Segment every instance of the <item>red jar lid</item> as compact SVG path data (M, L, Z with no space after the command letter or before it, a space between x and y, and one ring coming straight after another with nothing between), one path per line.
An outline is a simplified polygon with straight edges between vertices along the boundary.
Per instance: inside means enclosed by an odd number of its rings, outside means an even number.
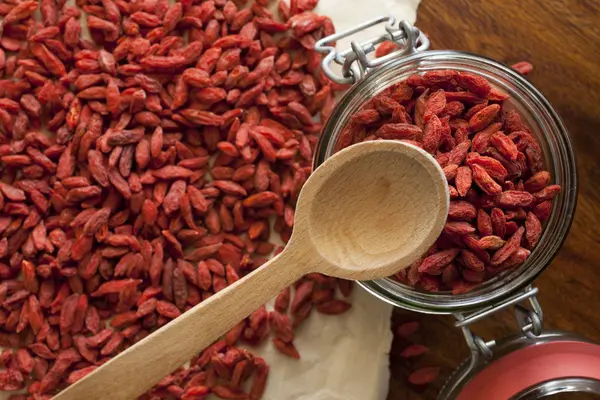
M576 377L600 381L600 346L595 344L582 341L568 340L564 341L556 341L536 344L519 349L493 361L469 380L458 394L457 400L506 400L530 388L547 381Z

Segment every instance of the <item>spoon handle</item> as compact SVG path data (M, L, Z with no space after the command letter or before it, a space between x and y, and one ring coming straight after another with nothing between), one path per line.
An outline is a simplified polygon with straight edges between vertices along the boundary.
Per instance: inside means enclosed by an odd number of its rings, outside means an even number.
M210 345L240 321L271 299L306 273L306 268L297 264L300 259L291 255L291 251L285 251L243 278L202 302L103 365L53 398L55 400L97 400L109 398L115 400L132 400L147 391L155 384Z

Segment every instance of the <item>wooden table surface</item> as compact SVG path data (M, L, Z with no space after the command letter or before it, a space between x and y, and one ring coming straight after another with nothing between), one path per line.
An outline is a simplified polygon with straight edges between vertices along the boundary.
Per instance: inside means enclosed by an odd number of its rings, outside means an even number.
M536 282L541 292L538 297L545 313L543 327L576 332L600 344L600 0L423 0L418 11L417 26L429 35L433 49L456 49L480 54L509 64L524 60L530 61L536 67L528 78L548 99L562 117L572 137L578 162L579 182L579 194L577 210L569 236L553 262ZM449 375L469 353L461 333L452 326L454 320L448 316L428 316L397 310L394 315L394 323L417 320L422 324L422 342L430 347L429 354L409 363L398 355L404 345L398 340L394 341L390 358L391 376L388 400L435 399L442 384ZM515 321L512 313L506 312L475 326L475 332L487 340L515 332ZM420 366L441 366L441 375L435 383L423 389L412 387L407 383L408 372Z

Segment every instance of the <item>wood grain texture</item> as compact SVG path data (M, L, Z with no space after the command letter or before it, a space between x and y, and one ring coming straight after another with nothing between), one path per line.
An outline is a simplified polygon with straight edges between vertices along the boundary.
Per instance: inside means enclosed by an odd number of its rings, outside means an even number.
M509 64L524 60L532 62L535 67L528 79L542 91L562 117L572 137L576 152L580 180L578 206L570 234L553 262L536 282L541 291L539 299L545 312L544 326L551 328L572 331L600 343L600 234L600 0L557 0L535 1L507 0L423 0L418 11L417 26L429 35L434 49L456 49L480 54ZM469 354L460 332L454 328L452 318L420 315L399 310L394 315L394 327L399 321L421 321L422 342L430 346L430 352L411 363L399 357L399 353L406 344L396 338L390 358L391 376L388 400L435 399L441 386L449 375ZM488 339L497 338L515 332L515 320L511 313L505 312L475 326L476 333ZM441 367L441 375L435 383L423 390L407 384L408 373L418 367L436 365Z

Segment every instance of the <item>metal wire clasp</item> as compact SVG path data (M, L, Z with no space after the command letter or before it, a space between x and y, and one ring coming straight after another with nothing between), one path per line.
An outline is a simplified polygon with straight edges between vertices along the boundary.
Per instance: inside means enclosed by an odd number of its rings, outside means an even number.
M326 55L321 62L324 73L333 81L342 84L351 84L362 78L368 70L382 65L394 59L414 52L428 50L430 41L420 30L403 20L396 26L396 19L392 16L383 16L376 19L366 22L348 30L325 37L318 41L315 45L315 50ZM362 43L351 41L351 48L340 52L336 50L334 42L384 22L386 32L377 37ZM368 57L370 53L375 53L376 45L386 41L391 41L398 45L399 49L381 57ZM342 67L341 75L335 72L331 68L333 61Z
M447 399L449 393L454 393L459 382L465 382L469 376L487 362L494 358L494 349L496 345L496 340L486 341L471 330L469 325L508 307L514 306L517 322L521 332L525 336L532 339L542 334L543 311L536 297L538 289L530 286L509 297L502 302L469 314L458 313L454 315L457 320L455 326L461 329L471 352L471 356L462 369L456 371L453 376L446 383L440 392L439 399ZM525 307L520 303L529 302L529 307Z
M543 311L536 297L539 289L532 287L528 287L523 291L518 293L508 298L499 304L478 311L468 315L459 314L455 314L457 321L454 326L461 328L472 353L479 353L486 359L492 358L493 354L493 348L496 344L495 340L486 342L469 329L469 325L486 317L510 306L514 306L517 323L522 333L529 338L532 339L538 336L542 333ZM530 307L519 304L527 300Z

